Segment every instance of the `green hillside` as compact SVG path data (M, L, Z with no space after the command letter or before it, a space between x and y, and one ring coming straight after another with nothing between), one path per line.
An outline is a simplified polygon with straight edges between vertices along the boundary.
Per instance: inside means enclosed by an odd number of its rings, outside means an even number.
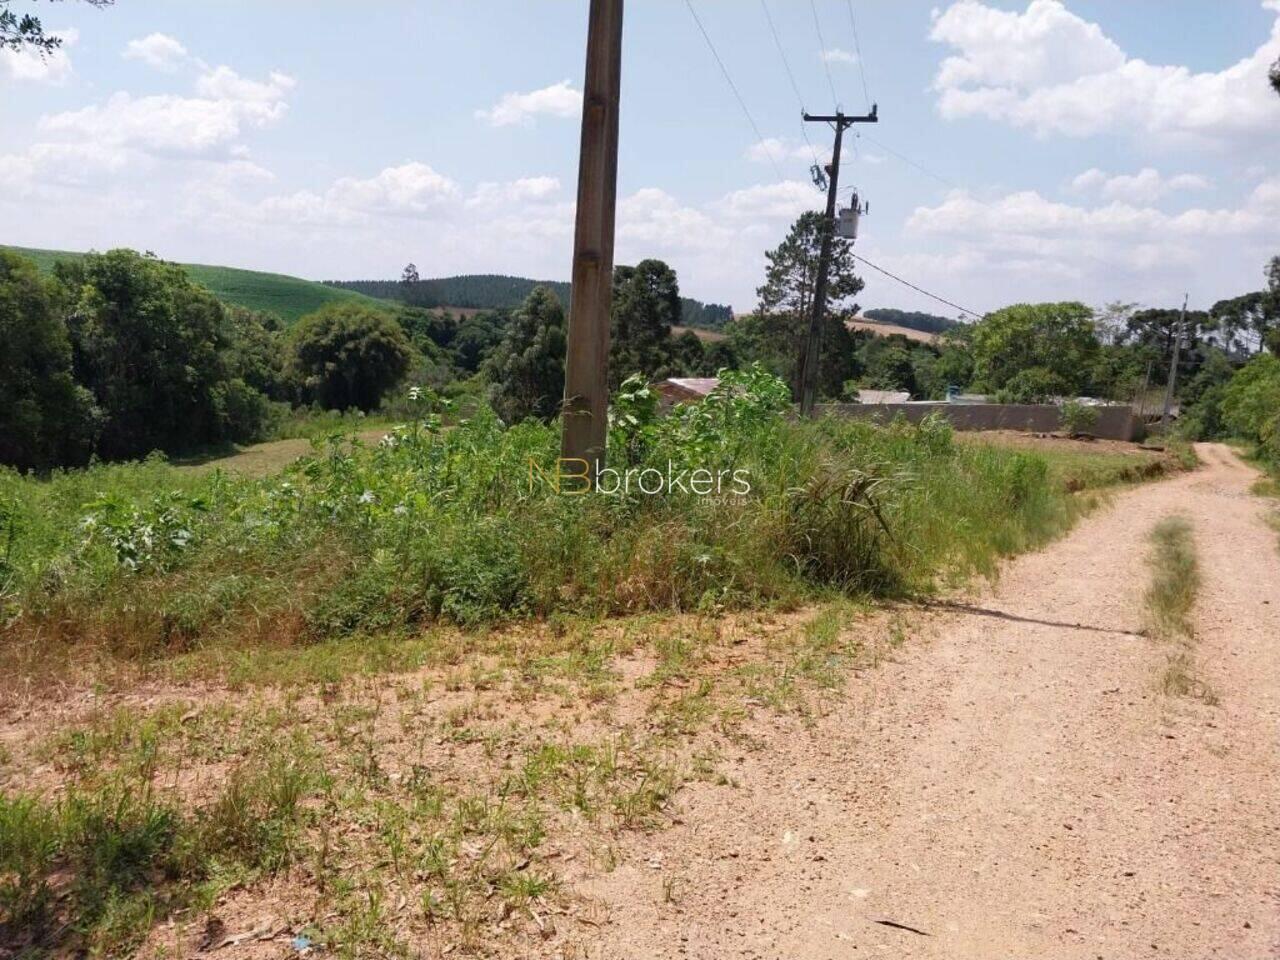
M376 300L355 292L291 276L218 266L182 264L192 278L209 289L222 301L251 309L274 312L288 323L329 303L352 300L384 307L384 301ZM3 246L36 262L43 271L50 272L57 260L76 260L84 255L80 253Z
M425 279L409 285L397 280L326 281L328 286L360 293L373 298L403 302L427 308L440 307L489 310L512 309L518 307L536 286L550 287L566 308L570 303L570 284L562 281L544 281L505 275L477 274ZM706 303L684 296L681 300L681 325L719 331L733 318L731 306Z

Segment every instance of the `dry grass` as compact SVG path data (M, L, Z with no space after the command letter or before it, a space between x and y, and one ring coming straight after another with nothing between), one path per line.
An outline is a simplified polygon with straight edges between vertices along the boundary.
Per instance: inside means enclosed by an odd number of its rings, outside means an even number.
M335 651L326 670L259 671L252 686L235 691L216 685L156 683L132 692L82 697L61 708L43 702L37 715L12 720L4 734L6 795L56 824L68 796L84 797L94 810L120 801L157 829L165 872L84 887L86 848L81 834L60 831L47 859L24 868L23 888L49 890L42 924L29 924L55 952L94 948L110 956L140 946L142 956L187 955L207 940L208 930L253 931L269 915L272 927L328 946L340 956L400 956L424 941L453 944L459 954L481 954L498 941L537 955L558 925L568 931L590 921L589 907L570 895L568 878L614 867L623 833L659 828L672 817L672 799L682 784L695 778L733 789L718 767L725 749L751 749L754 722L806 722L838 701L849 669L872 666L903 638L900 623L843 600L790 613L635 618L526 625L488 634L441 631L420 664L397 674L346 673L355 651ZM94 890L92 912L67 894L71 890ZM20 945L22 932L0 926L0 944ZM271 792L281 778L292 785L286 798ZM264 771L296 772L285 778L251 776Z

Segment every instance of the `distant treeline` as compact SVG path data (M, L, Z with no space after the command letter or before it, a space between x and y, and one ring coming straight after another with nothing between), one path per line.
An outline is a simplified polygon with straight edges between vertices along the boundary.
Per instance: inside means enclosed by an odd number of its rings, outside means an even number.
M502 275L465 275L408 282L392 280L327 281L326 285L353 291L376 298L403 302L413 306L429 308L446 307L497 310L519 308L536 286L544 286L552 290L561 303L567 306L570 302L570 285L564 282L542 281ZM722 329L732 318L732 308L726 305L708 304L689 298L681 298L681 325L716 330Z
M900 310L892 308L878 308L863 311L862 315L866 320L895 325L930 333L941 333L958 326L958 321L940 316L922 312Z

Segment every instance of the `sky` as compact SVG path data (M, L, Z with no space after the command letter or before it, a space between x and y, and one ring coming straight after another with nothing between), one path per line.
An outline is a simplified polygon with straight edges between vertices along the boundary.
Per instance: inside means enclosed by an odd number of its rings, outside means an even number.
M1176 306L1188 292L1194 308L1261 287L1266 259L1280 251L1280 100L1266 83L1266 69L1280 54L1280 0L957 0L629 0L625 15L618 198L617 263L658 256L676 268L684 295L750 310L771 249L800 212L825 203L807 173L815 155L830 160L831 130L799 121L801 110L863 112L877 102L881 122L859 127L841 166L842 201L853 187L871 205L854 252L912 284L977 314L1012 302L1058 300ZM131 246L169 259L276 271L317 279L387 279L414 261L423 277L488 272L567 280L570 267L587 0L389 0L360 4L327 0L120 0L110 8L11 0L15 12L37 12L66 42L50 59L0 51L0 243L75 250ZM958 312L865 266L861 306ZM729 86L694 17L695 12L733 83Z

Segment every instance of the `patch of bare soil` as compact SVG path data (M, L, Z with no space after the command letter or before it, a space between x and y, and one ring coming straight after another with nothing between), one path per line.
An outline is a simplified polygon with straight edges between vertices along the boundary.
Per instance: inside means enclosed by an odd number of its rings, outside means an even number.
M1202 470L1126 492L1046 551L1011 562L996 585L963 603L926 612L920 626L931 642L908 644L895 662L851 682L846 701L808 733L757 731L757 744L728 757L730 785L694 785L682 793L679 821L670 831L627 842L617 871L582 879L578 892L596 902L608 923L575 945L578 957L811 958L879 956L899 958L1220 958L1250 960L1280 956L1280 655L1280 559L1260 501L1247 492L1256 475L1222 445L1201 445ZM1194 613L1199 671L1221 696L1217 707L1162 696L1156 681L1165 656L1141 631L1149 532L1159 520L1179 512L1193 523L1204 583Z

